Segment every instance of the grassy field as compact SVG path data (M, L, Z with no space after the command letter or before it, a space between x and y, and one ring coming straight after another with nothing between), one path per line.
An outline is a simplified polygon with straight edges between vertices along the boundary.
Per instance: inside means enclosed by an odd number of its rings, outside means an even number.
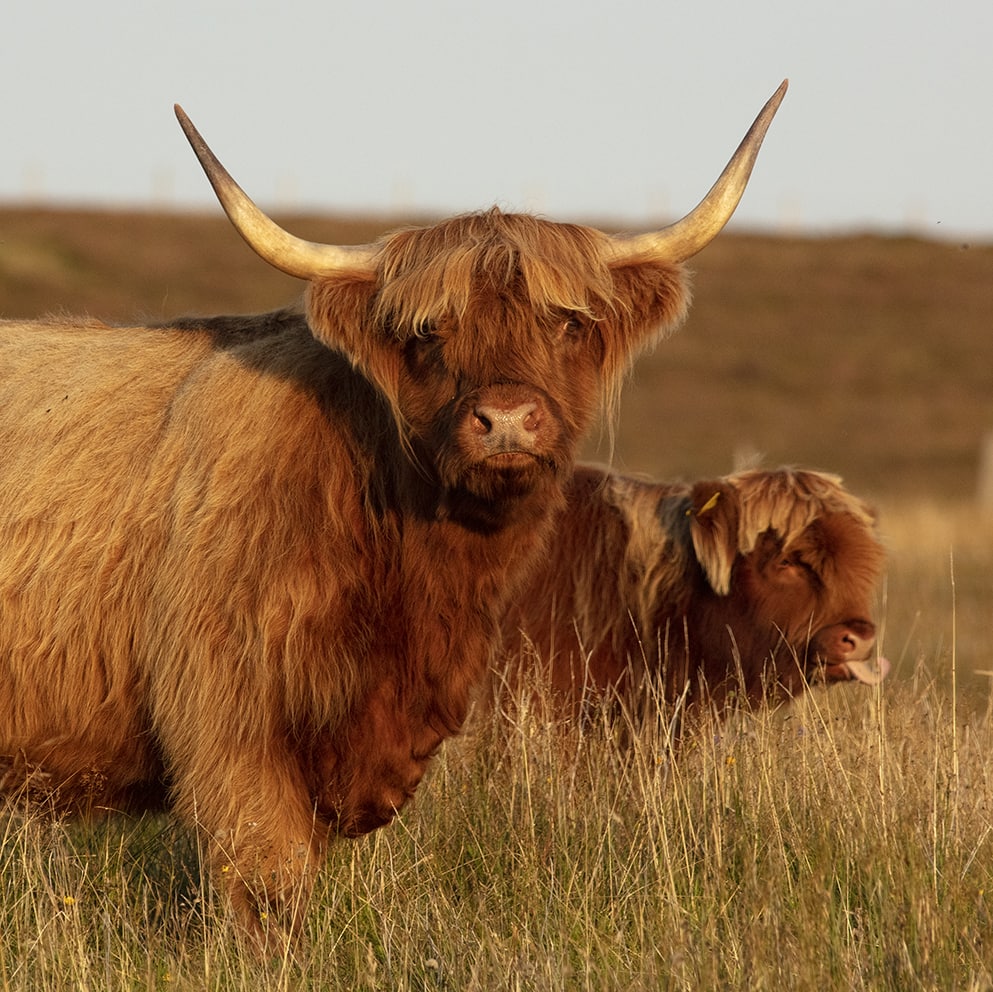
M818 692L798 707L737 721L721 734L702 734L675 762L648 736L623 758L594 735L569 746L526 717L510 728L486 726L445 749L411 808L391 828L333 850L297 953L261 966L244 953L222 910L201 883L194 842L161 820L86 828L10 818L1 837L0 988L43 992L68 989L629 990L767 989L824 990L990 989L993 985L991 814L993 743L989 718L964 721L923 669L883 690Z
M162 819L86 827L0 817L0 989L704 989L719 988L992 989L993 964L989 902L993 888L993 727L989 713L993 664L993 509L976 502L980 445L993 427L993 248L871 237L808 240L726 235L695 260L696 303L684 330L639 363L626 391L613 459L619 467L661 476L720 475L755 452L769 465L786 462L835 471L877 504L892 561L880 604L883 648L895 669L880 691L842 686L792 707L703 735L672 764L662 745L646 736L623 758L594 738L564 746L526 716L512 727L483 724L444 751L410 810L392 828L333 850L299 955L260 969L241 953L227 920L200 878L195 840ZM189 312L248 311L282 305L301 291L298 283L267 270L219 217L0 210L0 315L83 311L114 321L156 319ZM390 224L299 218L286 221L300 235L320 240L366 241Z

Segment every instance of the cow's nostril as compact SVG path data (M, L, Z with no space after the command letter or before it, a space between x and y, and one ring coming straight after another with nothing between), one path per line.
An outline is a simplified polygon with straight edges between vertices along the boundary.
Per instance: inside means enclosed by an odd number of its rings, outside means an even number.
M480 405L474 408L473 415L478 426L485 433L496 431L523 431L531 433L537 430L540 424L540 417L537 404L533 402L526 402L511 408L506 408L495 405Z

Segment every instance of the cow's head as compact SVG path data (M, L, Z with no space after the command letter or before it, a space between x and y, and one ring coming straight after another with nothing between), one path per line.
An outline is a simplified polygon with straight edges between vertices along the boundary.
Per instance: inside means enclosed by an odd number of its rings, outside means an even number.
M838 478L813 471L748 471L711 483L695 484L688 513L693 549L714 596L714 620L735 638L747 679L749 662L774 657L777 686L793 695L807 682L852 680L879 682L889 669L885 659L872 660L876 626L872 620L875 597L886 555L877 535L873 511L841 487Z
M343 247L305 242L285 232L258 209L222 167L179 107L178 118L230 219L249 245L272 266L309 282L307 314L312 333L326 344L346 354L387 400L411 454L454 512L474 513L497 502L534 493L570 467L578 440L603 402L610 407L621 379L635 354L681 321L689 299L682 263L702 249L725 225L740 199L765 133L785 93L785 82L765 106L714 187L690 215L660 231L629 237L612 237L597 230L494 211L454 218L428 228L400 231L373 245Z

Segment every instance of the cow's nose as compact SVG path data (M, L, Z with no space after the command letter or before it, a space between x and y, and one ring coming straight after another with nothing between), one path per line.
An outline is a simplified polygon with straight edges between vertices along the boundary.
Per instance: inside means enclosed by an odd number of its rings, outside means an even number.
M534 433L538 430L540 423L538 403L533 402L525 402L509 408L493 404L481 404L476 406L473 411L475 427L478 433L506 436L520 436Z
M874 624L868 621L860 620L851 621L842 629L839 644L840 651L843 657L860 659L867 657L870 653L875 640L876 633Z
M868 656L873 644L873 639L864 638L849 631L840 641L840 652L843 657L860 659Z

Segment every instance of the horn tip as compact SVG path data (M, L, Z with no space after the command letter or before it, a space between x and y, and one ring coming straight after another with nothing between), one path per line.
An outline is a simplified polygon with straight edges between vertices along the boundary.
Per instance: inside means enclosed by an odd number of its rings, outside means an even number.
M177 120L185 134L189 137L194 129L190 119L183 109L177 102L174 106L174 112Z
M777 109L782 102L788 89L789 83L789 79L785 78L768 101L768 106L773 109Z
M190 143L201 162L203 161L200 148L203 142L196 128L181 106L178 103L174 105L175 116L183 132ZM204 145L207 153L210 154L209 149Z

